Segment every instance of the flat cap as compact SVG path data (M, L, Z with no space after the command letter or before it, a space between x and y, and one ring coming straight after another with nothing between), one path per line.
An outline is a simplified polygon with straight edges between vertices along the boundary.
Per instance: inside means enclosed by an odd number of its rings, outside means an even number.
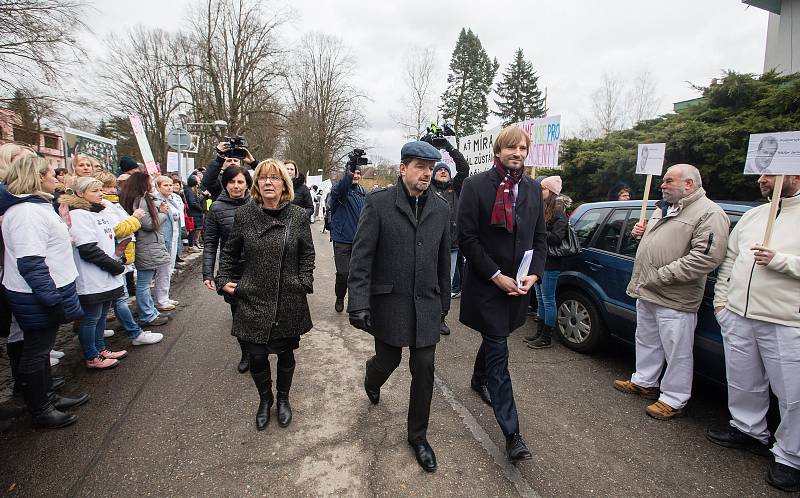
M441 152L429 143L421 141L414 141L405 144L401 150L401 158L405 158L407 157L431 161L441 161Z

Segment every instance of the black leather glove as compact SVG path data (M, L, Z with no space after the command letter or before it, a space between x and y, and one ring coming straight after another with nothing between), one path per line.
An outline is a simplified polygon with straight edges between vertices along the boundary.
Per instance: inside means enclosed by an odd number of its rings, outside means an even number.
M427 134L419 138L421 139L418 140L432 144L433 140L433 136L431 133L427 133Z
M370 310L357 310L349 313L349 320L351 325L366 332L370 332L371 326L371 317Z
M55 325L59 325L66 322L66 315L64 307L62 303L59 303L54 306L48 308L48 319L51 324Z

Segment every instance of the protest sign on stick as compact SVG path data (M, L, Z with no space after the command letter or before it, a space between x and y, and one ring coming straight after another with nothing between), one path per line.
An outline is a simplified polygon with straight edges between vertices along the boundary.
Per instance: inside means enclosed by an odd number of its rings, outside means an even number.
M135 136L148 174L151 175L155 175L160 173L160 169L154 159L141 119L138 115L129 115L129 119Z
M665 152L665 143L658 143L656 144L639 144L638 148L636 174L645 174L647 175L640 215L639 223L645 223L646 213L653 176L661 176L663 167Z

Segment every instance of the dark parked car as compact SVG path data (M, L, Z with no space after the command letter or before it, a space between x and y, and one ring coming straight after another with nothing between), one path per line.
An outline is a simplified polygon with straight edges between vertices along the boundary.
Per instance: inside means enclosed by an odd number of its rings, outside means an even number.
M572 213L570 220L583 249L578 255L567 258L559 278L557 290L558 316L558 331L564 344L575 351L589 353L599 348L607 339L612 338L633 344L636 325L635 300L625 293L632 273L638 241L631 237L630 232L640 216L641 201L584 203ZM708 279L704 298L698 313L698 323L695 334L695 373L719 382L725 382L725 364L720 330L713 314L712 301L716 271ZM746 211L757 204L753 203L718 202L731 219L731 230ZM655 210L655 201L649 201L647 218Z

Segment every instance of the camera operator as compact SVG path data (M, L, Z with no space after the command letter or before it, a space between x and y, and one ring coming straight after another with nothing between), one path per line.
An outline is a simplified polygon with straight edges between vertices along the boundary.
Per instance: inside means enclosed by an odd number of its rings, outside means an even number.
M448 152L455 163L457 175L453 176L449 165L441 161L437 162L433 171L432 187L434 191L439 193L447 201L450 211L449 217L450 237L451 244L450 253L451 264L450 269L450 279L451 289L456 269L458 256L457 217L459 197L464 179L468 178L470 168L462 153L452 145L442 132L433 129L419 140L429 143L438 149L443 149ZM449 336L450 330L446 322L447 312L443 312L441 317L440 334ZM446 124L444 130L453 133Z
M335 282L335 312L342 312L344 308L344 299L347 292L347 285L352 245L356 232L360 215L365 203L366 192L363 187L359 184L362 177L360 167L365 164L367 160L364 156L364 151L360 149L356 149L349 154L343 178L333 186L328 197L330 216L330 231L334 249L334 255L336 271Z
M225 141L219 143L216 147L217 157L209 162L201 184L202 189L209 192L212 200L216 200L223 190L221 179L222 172L230 166L249 166L252 170L258 165L258 161L254 159L252 155L249 151L247 141L242 136L235 136L233 137L226 137Z

